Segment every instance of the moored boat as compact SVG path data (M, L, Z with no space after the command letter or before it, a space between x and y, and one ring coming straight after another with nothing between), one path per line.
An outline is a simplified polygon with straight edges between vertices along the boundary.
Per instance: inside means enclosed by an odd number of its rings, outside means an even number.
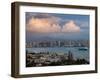
M82 50L85 51L89 49L86 47L82 47L77 50Z

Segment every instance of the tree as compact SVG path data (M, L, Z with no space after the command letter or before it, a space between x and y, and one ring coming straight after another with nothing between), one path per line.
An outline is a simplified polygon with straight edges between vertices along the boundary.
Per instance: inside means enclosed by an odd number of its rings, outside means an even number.
M73 54L70 50L68 53L68 64L73 64L74 60L73 58Z

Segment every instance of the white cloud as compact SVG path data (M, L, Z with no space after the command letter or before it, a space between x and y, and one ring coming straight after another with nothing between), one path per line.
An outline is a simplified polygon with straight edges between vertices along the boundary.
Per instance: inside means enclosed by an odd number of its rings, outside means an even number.
M49 32L60 32L61 28L57 22L57 20L56 19L52 17L53 18L34 18L34 17L30 19L27 24L27 30L33 32L37 33L36 32L40 33Z
M35 33L48 33L52 32L50 33L57 32L80 32L80 27L78 25L77 26L73 20L68 21L63 25L61 27L60 22L62 19L61 18L46 14L42 14L40 15L35 15L31 17L28 21L26 25L27 27L26 26L27 31L29 31Z
M70 22L66 22L62 29L62 32L80 32L80 27L78 25L77 26L73 20L68 21Z

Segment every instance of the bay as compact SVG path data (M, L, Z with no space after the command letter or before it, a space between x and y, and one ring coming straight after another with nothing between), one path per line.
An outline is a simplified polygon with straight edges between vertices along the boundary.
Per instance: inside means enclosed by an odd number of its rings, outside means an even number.
M85 50L79 50L81 47L40 47L36 48L34 47L32 48L27 48L25 49L29 52L36 52L34 53L45 52L53 53L62 54L66 54L70 51L71 51L74 57L74 59L87 59L85 60L89 61L89 49ZM82 47L82 48L83 48L84 47Z

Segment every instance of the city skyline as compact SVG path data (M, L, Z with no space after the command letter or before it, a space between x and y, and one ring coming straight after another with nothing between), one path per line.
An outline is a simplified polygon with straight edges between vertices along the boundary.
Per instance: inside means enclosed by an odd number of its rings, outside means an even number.
M60 40L73 39L71 40L76 39L80 39L85 40L83 39L89 40L89 15L84 15L68 14L62 14L46 13L26 12L26 42L28 42L34 40Z

